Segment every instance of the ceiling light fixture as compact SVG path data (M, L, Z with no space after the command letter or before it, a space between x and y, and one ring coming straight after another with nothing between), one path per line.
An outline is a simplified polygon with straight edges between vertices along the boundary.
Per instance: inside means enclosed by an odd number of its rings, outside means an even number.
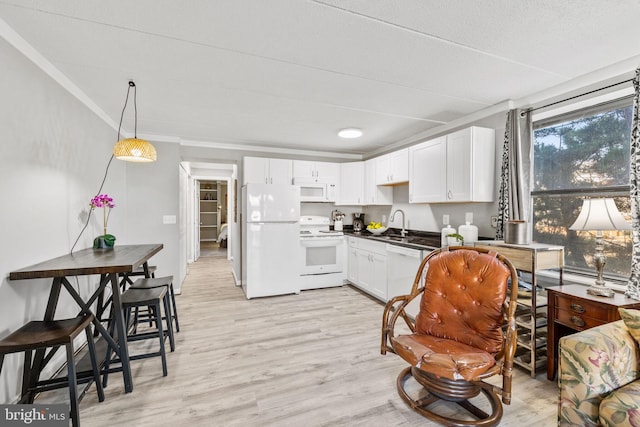
M152 144L145 140L137 138L137 117L136 86L133 81L129 81L125 103L122 112L118 129L118 141L114 147L113 152L114 156L120 160L135 162L151 162L156 161L157 157L156 151ZM134 128L134 138L128 138L120 140L120 134L124 113L125 112L131 88L134 88L134 113L135 117Z
M362 136L363 134L362 130L357 128L346 128L339 131L338 134L341 138L349 139L358 138Z

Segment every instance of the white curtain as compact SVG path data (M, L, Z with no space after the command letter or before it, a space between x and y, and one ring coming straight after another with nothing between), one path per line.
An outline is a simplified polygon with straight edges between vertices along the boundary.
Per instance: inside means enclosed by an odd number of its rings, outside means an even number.
M504 224L510 220L530 220L531 155L532 139L531 113L527 111L522 112L516 109L512 109L507 114L503 151L498 206L498 221L496 231L496 240L504 240Z

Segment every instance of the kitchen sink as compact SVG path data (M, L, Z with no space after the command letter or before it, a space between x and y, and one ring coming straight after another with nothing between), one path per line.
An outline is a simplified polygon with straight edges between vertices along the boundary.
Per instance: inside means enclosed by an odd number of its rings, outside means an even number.
M407 242L410 240L406 237L404 237L400 235L384 235L378 237L381 238L385 240L391 240L396 241Z
M434 248L439 247L439 239L435 240L432 238L427 238L420 236L404 236L404 237L399 234L389 234L387 235L371 236L369 237L375 240L390 241L408 244L412 244Z

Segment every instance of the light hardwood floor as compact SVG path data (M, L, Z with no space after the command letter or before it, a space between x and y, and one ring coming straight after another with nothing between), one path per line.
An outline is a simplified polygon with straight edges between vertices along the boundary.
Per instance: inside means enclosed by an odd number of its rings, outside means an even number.
M396 354L380 355L380 329L383 306L349 286L320 290L310 290L294 295L246 300L241 289L235 286L228 261L209 249L200 260L189 267L189 274L177 299L182 331L176 335L176 351L168 354L169 376L162 377L159 357L133 362L134 390L129 394L124 393L120 375L111 375L104 402L98 403L93 385L80 404L81 419L84 426L251 426L403 426L434 425L408 408L398 396L395 387L396 376L406 365ZM503 426L551 426L556 424L557 387L541 373L533 380L529 374L516 369L512 404L504 407Z

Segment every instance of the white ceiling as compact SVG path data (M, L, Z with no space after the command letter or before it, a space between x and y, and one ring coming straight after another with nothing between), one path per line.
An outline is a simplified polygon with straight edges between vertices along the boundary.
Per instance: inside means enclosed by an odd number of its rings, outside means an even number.
M538 93L616 64L640 61L640 2L636 0L521 0L401 0L192 0L185 2L162 0L0 0L0 18L117 123L130 79L135 80L138 90L138 135L176 141L287 148L325 152L361 154L372 153L416 135L512 99L524 105ZM363 128L364 136L357 140L343 140L335 134L343 127ZM124 126L131 132L133 113L129 111Z

